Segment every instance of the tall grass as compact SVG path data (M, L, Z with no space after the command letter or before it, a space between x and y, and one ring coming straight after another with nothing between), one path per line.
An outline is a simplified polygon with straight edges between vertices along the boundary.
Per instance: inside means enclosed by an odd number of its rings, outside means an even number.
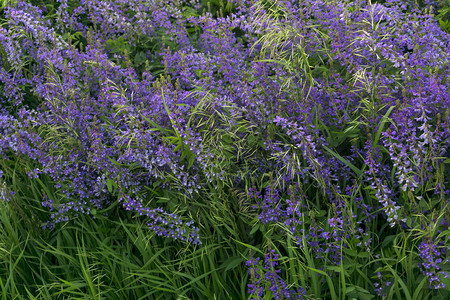
M115 211L109 211L110 217L98 215L94 218L80 214L73 222L58 226L52 230L42 230L40 222L46 218L39 201L43 189L41 185L52 186L43 180L30 180L23 170L28 167L17 160L9 170L13 179L12 187L17 193L7 202L0 202L0 282L2 299L172 299L243 299L247 297L246 292L247 271L243 264L248 254L245 245L249 238L241 220L237 219L233 210L238 207L228 207L233 196L227 191L218 190L207 199L201 199L188 205L197 206L197 218L205 219L203 231L205 238L202 247L195 247L174 242L155 236L145 224L145 220L133 218L131 214ZM116 214L122 214L120 219L111 217ZM46 190L49 196L56 191ZM3 164L3 170L7 170Z
M251 111L224 100L219 110L214 107L214 99L206 95L190 113L187 127L201 136L205 160L211 174L220 174L223 178L208 182L193 196L176 189L164 189L155 185L145 187L148 196L145 201L159 204L194 221L200 227L201 245L193 245L158 236L148 226L145 218L120 208L117 184L110 179L106 182L113 204L102 210L92 210L90 214L79 214L67 223L58 223L53 229L42 229L51 214L40 202L47 197L63 204L67 197L47 175L29 176L30 171L38 167L38 163L17 153L9 153L0 162L0 184L5 182L7 201L0 201L0 295L2 300L17 299L236 299L254 299L249 293L249 283L255 279L255 270L249 272L247 263L251 257L261 257L273 250L278 257L278 272L290 288L303 288L307 299L398 299L415 300L450 299L450 290L446 289L437 290L430 288L428 279L419 269L420 258L418 250L422 238L444 236L449 231L437 231L438 223L448 211L448 206L435 201L421 201L421 209L408 218L412 231L398 226L392 228L378 210L356 221L352 213L358 211L355 200L358 196L367 204L378 203L374 193L363 178L371 167L358 152L353 160L348 154L352 145L362 149L368 140L372 152L379 148L384 162L388 161L388 151L379 141L388 126L395 126L391 118L397 106L380 103L374 91L380 88L370 81L364 68L353 74L347 74L344 67L333 63L329 47L331 42L325 31L312 25L301 29L313 32L323 50L319 56L308 55L302 42L307 34L288 22L290 12L277 1L260 0L254 8L263 24L272 22L251 50L260 52L258 62L280 66L280 95L290 95L291 99L281 101L276 117L283 117L282 105L291 102L292 106L310 100L310 91L333 70L347 75L349 91L357 95L361 90L368 91L356 107L338 113L350 117L343 126L334 128L320 119L322 107L317 105L310 111L317 137L321 134L328 144L323 146L323 157L332 158L350 170L351 176L338 184L346 186L354 180L354 192L350 195L333 194L341 202L340 217L349 219L347 234L339 241L340 261L334 264L328 251L318 258L309 242L319 241L307 236L316 224L325 232L333 232L329 221L338 215L335 203L326 200L325 181L316 158L312 157L309 178L296 177L287 184L296 184L298 194L306 199L296 235L282 222L261 222L258 212L261 204L250 196L251 189L262 191L273 185L279 187L284 201L295 193L288 194L283 182L290 167L300 171L309 157L283 132L272 123L267 125L267 135L250 120ZM163 84L172 84L168 75L156 83L172 126L169 130L144 117L166 140L177 143L188 170L192 167L195 157L178 132L164 97ZM61 146L54 151L69 151L74 138L58 128L40 126L41 134L53 139L46 142ZM216 16L232 13L234 4L226 1L213 1L208 5L202 2ZM270 156L266 139L278 139L291 147ZM274 164L291 155L291 160L276 173L269 170ZM400 197L409 209L417 204L412 196L399 192ZM264 299L273 299L276 292L266 279ZM358 238L355 228L360 228L368 235ZM390 185L394 186L396 169L393 167ZM123 99L131 103L122 89ZM0 6L6 6L9 1L3 0ZM188 105L179 102L175 108ZM262 262L258 266L263 277ZM411 226L412 220L420 224ZM274 116L270 115L262 124Z

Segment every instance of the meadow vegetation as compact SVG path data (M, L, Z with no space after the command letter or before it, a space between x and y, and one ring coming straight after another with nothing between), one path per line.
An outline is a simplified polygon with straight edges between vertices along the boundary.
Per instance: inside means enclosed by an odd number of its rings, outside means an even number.
M446 0L145 0L1 0L0 5L0 299L276 299L450 299L450 3Z

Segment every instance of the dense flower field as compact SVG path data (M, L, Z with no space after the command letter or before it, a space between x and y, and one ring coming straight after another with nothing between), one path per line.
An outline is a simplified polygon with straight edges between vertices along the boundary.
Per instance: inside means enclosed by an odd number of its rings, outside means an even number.
M447 0L400 1L334 0L74 0L28 1L0 1L0 289L3 299L439 299L450 299L450 6Z

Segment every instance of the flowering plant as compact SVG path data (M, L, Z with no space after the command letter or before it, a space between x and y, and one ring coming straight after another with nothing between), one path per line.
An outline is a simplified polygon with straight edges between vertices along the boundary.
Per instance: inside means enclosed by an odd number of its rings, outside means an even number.
M311 297L368 299L372 296L417 299L421 295L449 297L450 153L450 40L443 3L388 0L379 2L336 0L276 0L184 1L96 0L18 1L2 4L0 35L0 197L14 207L31 198L43 204L31 218L40 220L43 229L57 231L82 216L124 221L131 216L145 223L150 236L191 249L208 249L214 245L226 245L226 258L244 267L242 260L248 259L248 291L256 299L302 299ZM17 188L17 177L32 189L32 197ZM264 262L253 252L237 251L240 244L264 254ZM222 232L230 232L234 244Z

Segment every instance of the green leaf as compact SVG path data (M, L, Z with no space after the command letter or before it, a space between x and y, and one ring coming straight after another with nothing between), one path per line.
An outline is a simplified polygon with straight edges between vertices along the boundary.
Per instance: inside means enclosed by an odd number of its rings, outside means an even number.
M188 163L188 168L189 170L192 166L195 160L195 157L192 153L192 151L190 156L189 154Z
M412 295L412 300L420 299L418 297L423 288L424 285L427 281L427 277L424 277L418 285L414 292L413 297Z
M195 75L199 78L203 77L202 76L202 72L204 71L198 69L194 71Z
M139 113L141 117L143 117L148 123L154 127L155 128L149 129L152 131L159 131L163 133L170 134L171 134L171 131L164 128L160 126L160 125L153 121L149 119L140 113Z
M135 55L134 59L134 63L136 67L138 67L144 64L147 59L147 58L144 52L139 52Z
M358 286L352 285L351 285L346 288L346 296L351 299L352 298L354 298L364 300L369 300L375 297L375 296L365 289L362 288Z
M233 144L233 141L229 135L223 135L222 137L223 141L227 143L228 144Z
M341 267L339 266L324 266L325 269L339 273L340 271L341 273ZM347 276L348 278L349 275L347 271L343 271L345 272L345 276Z
M312 267L306 266L308 269L314 272L322 275L325 276L326 282L327 282L331 297L332 300L337 300L337 297L332 279L331 278L327 273Z
M225 267L225 271L228 271L235 268L241 264L244 260L242 257L239 257L235 256L228 259L223 263L222 263L221 267Z
M257 136L250 134L247 138L249 145L254 145L258 143L258 139Z
M255 224L250 232L250 235L253 235L258 229L259 231L260 225L261 224L256 224L256 226Z
M393 235L389 236L385 237L385 238L382 243L382 248L386 248L387 246L393 242L396 237L395 235Z
M182 148L182 144L183 144L178 137L170 136L166 138L170 141L169 144L170 145L171 145L177 142L180 143L177 146L178 149L181 149Z
M180 150L182 150L184 153L183 147L184 149L183 145L185 145L181 142L179 142L176 147L175 146L174 152L176 152ZM185 158L184 157L183 153L182 155L182 158L181 159Z
M191 17L195 17L199 16L196 10L191 7L184 7L183 18L185 19Z
M384 128L384 126L388 119L392 111L395 107L396 106L391 106L386 113L382 118L381 122L372 145L372 151L373 151L377 144L381 136L381 134Z
M222 151L224 152L222 152L225 157L229 159L232 159L237 156L233 153L229 151L225 150Z
M325 146L323 146L324 149L334 156L339 160L349 167L359 176L363 175L362 174L362 171L355 166L347 160L327 147Z
M412 223L413 219L409 216L406 218L406 223L409 228L411 228Z
M322 217L326 215L327 213L327 211L323 210L319 210L317 214L314 216L318 217Z
M368 252L361 252L357 254L357 257L362 258L369 258L369 256L370 256Z
M113 181L110 179L108 179L107 182L107 188L110 193L114 192L113 191Z

